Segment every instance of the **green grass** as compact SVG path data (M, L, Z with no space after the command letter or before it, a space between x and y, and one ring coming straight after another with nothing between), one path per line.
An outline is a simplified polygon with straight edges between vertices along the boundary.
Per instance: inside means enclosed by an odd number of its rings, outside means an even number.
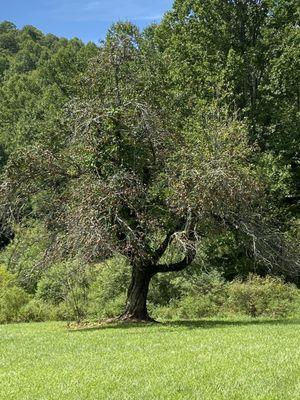
M120 400L175 399L243 400L276 399L281 400L300 399L300 321L294 320L286 321L250 320L234 321L220 320L205 320L207 321L187 322L147 326L127 326L75 331L68 331L63 323L22 324L0 326L0 400L81 400L116 399Z

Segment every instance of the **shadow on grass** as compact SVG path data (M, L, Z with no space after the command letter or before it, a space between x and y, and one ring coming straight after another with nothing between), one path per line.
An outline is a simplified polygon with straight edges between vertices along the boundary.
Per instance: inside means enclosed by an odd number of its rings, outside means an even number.
M214 328L231 327L247 326L256 325L300 325L300 320L296 319L253 319L255 318L247 320L206 320L189 320L173 321L166 324L178 327L185 327L191 329L199 329L197 328L208 329Z
M252 326L258 325L263 326L269 325L273 326L300 325L300 319L253 319L243 320L216 319L202 320L190 320L168 321L156 323L140 323L136 322L130 323L131 322L108 323L102 322L96 323L76 324L68 326L70 332L82 332L98 330L117 329L147 329L152 327L163 328L175 328L198 329L212 329L229 327Z

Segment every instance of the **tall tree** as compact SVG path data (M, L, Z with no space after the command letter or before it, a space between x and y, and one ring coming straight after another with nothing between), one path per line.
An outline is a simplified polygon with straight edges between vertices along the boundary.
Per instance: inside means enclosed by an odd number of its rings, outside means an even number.
M173 100L179 103L178 109L181 116L189 115L195 106L209 102L214 98L219 98L242 117L246 117L251 141L258 143L263 152L269 151L282 159L283 168L291 166L294 179L290 194L296 194L299 178L299 99L299 8L297 0L283 0L279 1L265 0L176 0L172 8L156 31L157 41L164 56L168 61L168 82L176 96Z
M54 147L61 146L59 128L64 105L71 97L75 95L78 88L77 82L80 75L85 68L87 61L96 50L96 45L90 43L85 45L77 39L70 40L57 38L53 35L45 35L37 29L31 26L26 26L19 30L12 22L0 22L0 172L5 165L12 152L25 147L32 143L46 143ZM11 226L8 231L0 235L0 248L5 247L13 236Z

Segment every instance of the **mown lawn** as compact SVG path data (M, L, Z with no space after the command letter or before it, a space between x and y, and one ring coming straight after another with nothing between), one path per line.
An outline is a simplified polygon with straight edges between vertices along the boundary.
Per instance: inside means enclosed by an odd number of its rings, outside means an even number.
M112 327L74 331L68 331L64 323L25 324L0 326L0 400L57 400L140 399L177 399L242 400L276 399L281 400L300 399L300 321L272 321L264 320L220 321L209 320L203 321L145 326L134 326Z

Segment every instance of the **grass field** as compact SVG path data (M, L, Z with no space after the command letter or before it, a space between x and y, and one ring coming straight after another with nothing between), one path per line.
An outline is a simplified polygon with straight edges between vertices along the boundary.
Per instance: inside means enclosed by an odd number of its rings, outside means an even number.
M202 321L146 326L129 326L67 331L65 323L51 323L8 325L0 326L0 400L81 400L116 399L120 400L173 399L246 400L273 399L283 400L300 399L300 321L273 321L261 320L223 321L208 320Z

